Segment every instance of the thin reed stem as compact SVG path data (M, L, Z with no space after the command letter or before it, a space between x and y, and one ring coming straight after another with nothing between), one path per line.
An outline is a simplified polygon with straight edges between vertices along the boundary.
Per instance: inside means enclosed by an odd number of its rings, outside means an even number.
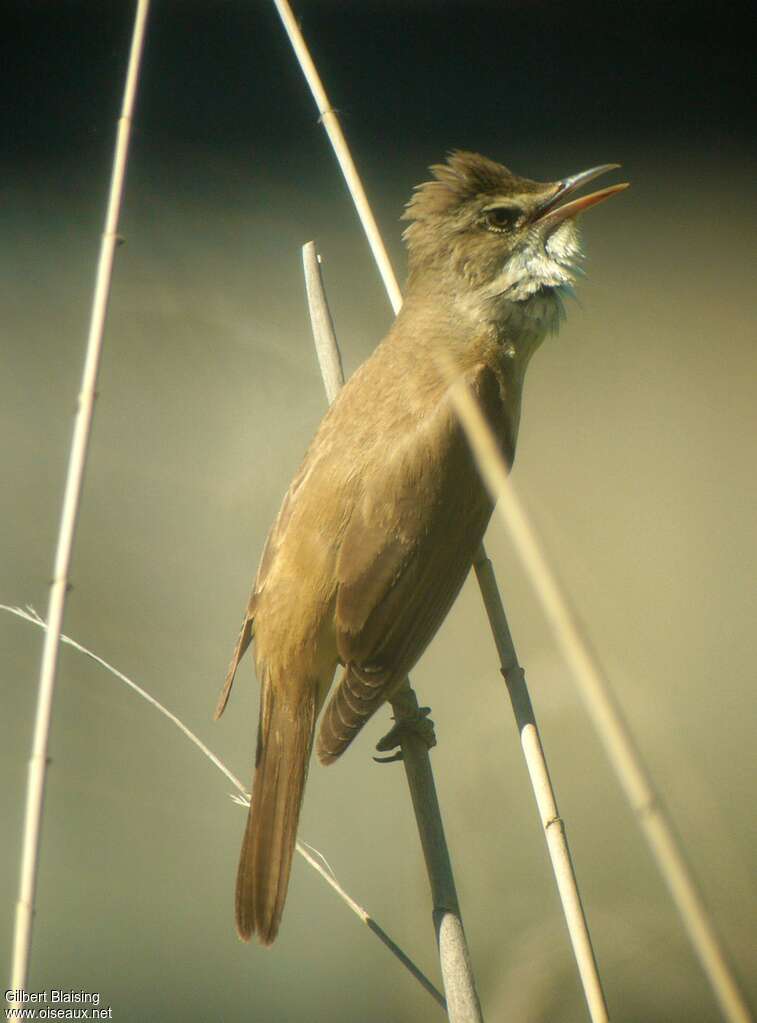
M399 726L399 742L432 894L433 916L449 1016L452 1022L478 1023L483 1017L465 933L427 744L414 725L421 712L414 690L406 678L404 685L391 701L395 719ZM410 728L401 728L404 721L410 721Z
M44 638L35 725L29 765L19 889L16 910L11 989L26 989L28 977L47 763L47 755L58 655L72 553L96 394L96 385L101 353L127 159L133 111L142 54L149 0L137 0L136 10L121 113L118 124L109 197L98 263L85 360L69 459L47 616L49 625Z
M589 931L570 854L564 823L560 815L523 669L519 664L492 565L482 545L476 555L474 566L500 659L501 671L506 683L521 741L521 745L538 810L579 974L593 1023L605 1023L609 1017Z
M665 811L655 790L614 695L606 683L594 656L510 480L495 439L475 399L461 379L450 376L451 395L483 478L512 539L516 550L564 656L571 669L587 710L666 883L723 1014L732 1023L749 1023L752 1017Z
M287 0L273 0L320 114L320 119L327 133L359 217L393 309L396 315L402 303L401 292L380 233L335 111L331 105L298 23Z

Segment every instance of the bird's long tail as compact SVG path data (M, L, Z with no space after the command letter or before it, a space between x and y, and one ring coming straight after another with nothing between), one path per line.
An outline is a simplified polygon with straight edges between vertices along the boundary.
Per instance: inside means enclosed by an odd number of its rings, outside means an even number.
M316 712L316 689L311 686L304 687L305 693L300 692L296 701L289 703L279 687L277 693L267 680L262 691L256 762L251 804L239 862L236 892L236 919L238 934L247 942L254 933L262 944L271 945L277 935L286 897L302 799L312 744Z

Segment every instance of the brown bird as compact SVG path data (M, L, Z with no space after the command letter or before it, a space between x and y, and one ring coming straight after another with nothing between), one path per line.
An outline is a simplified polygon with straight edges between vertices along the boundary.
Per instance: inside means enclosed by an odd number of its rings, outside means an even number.
M386 338L343 388L324 418L287 493L266 542L216 716L223 712L240 659L253 638L261 695L254 783L235 890L238 934L247 941L254 933L265 946L274 942L282 916L315 725L339 664L344 670L322 720L317 745L318 758L327 765L339 757L373 713L394 694L438 630L464 581L493 510L449 398L449 379L439 365L439 353L445 354L476 395L510 465L514 456L525 370L533 352L562 318L562 296L571 290L581 257L575 217L626 186L622 183L570 201L576 189L618 165L606 164L550 184L524 179L481 155L458 151L431 169L435 180L418 186L405 211L409 272L404 304Z

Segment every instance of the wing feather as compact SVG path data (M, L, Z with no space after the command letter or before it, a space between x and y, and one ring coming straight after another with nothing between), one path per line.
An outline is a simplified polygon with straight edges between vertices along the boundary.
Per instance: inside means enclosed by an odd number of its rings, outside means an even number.
M343 538L337 562L337 594L335 616L338 651L346 670L323 718L318 744L319 758L328 763L343 751L368 718L393 692L420 657L446 615L465 579L493 508L479 476L449 397L445 395L430 414L395 452L389 452L380 473L368 478ZM512 438L503 407L504 398L498 377L483 364L468 374L468 382L500 436L507 458L512 459Z

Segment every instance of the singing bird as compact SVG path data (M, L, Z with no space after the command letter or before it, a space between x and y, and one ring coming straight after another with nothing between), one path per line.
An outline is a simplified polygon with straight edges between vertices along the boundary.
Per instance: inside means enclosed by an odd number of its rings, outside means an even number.
M321 723L316 752L324 765L340 756L374 712L394 694L436 633L466 578L493 509L449 396L449 376L439 362L442 354L475 394L509 464L513 464L524 375L532 354L563 317L563 296L571 291L582 258L575 217L627 186L621 183L572 200L575 190L618 165L608 163L548 184L529 180L478 154L454 150L443 164L432 166L433 180L417 187L405 211L409 271L404 304L387 336L346 384L323 419L288 490L267 539L216 715L223 712L239 662L254 636L256 668L261 690L254 782L237 877L236 918L240 938L270 945L278 932L287 891L300 809L317 720L339 665L344 669Z

